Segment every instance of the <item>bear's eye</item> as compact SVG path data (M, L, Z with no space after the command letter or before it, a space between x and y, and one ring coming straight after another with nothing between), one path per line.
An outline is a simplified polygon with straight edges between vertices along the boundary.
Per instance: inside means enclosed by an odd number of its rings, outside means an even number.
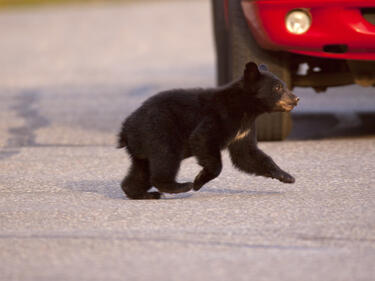
M282 88L281 85L276 85L275 87L275 91L280 92Z

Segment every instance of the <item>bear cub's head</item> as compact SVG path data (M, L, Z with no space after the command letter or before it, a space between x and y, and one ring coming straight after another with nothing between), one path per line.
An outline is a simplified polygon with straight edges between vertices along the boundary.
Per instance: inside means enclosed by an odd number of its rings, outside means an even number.
M290 112L297 104L300 99L296 96L289 90L284 82L268 70L267 65L259 65L259 67L253 62L247 63L245 68L243 77L245 90L255 96L257 103L263 107L264 111L269 112Z

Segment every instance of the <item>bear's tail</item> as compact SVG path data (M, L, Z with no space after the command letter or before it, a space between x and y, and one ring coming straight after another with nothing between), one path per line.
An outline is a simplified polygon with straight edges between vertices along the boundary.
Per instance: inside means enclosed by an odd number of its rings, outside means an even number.
M123 148L127 146L126 136L124 132L123 131L119 133L118 138L118 144L117 148Z

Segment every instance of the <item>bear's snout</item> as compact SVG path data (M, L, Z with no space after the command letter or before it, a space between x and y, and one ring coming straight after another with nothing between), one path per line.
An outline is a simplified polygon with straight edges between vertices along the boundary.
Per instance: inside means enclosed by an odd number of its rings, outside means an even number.
M293 103L295 107L298 103L300 99L299 97L295 96L294 95L293 102Z
M294 93L289 90L284 91L284 94L283 94L281 99L285 100L285 101L295 105L297 105L297 104L300 99L295 95L294 94Z
M285 96L284 94L281 100L284 100L285 103L295 106L297 105L300 99L299 97L295 95L290 91L286 91Z
M277 111L284 111L288 112L292 110L298 103L300 99L296 96L290 91L285 91L280 100L276 102L274 110Z

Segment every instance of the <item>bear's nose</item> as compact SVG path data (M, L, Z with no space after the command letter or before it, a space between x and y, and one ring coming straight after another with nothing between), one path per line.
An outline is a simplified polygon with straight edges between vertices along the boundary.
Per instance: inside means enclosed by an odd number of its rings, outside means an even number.
M299 101L301 99L299 97L295 97L294 101L296 105Z

